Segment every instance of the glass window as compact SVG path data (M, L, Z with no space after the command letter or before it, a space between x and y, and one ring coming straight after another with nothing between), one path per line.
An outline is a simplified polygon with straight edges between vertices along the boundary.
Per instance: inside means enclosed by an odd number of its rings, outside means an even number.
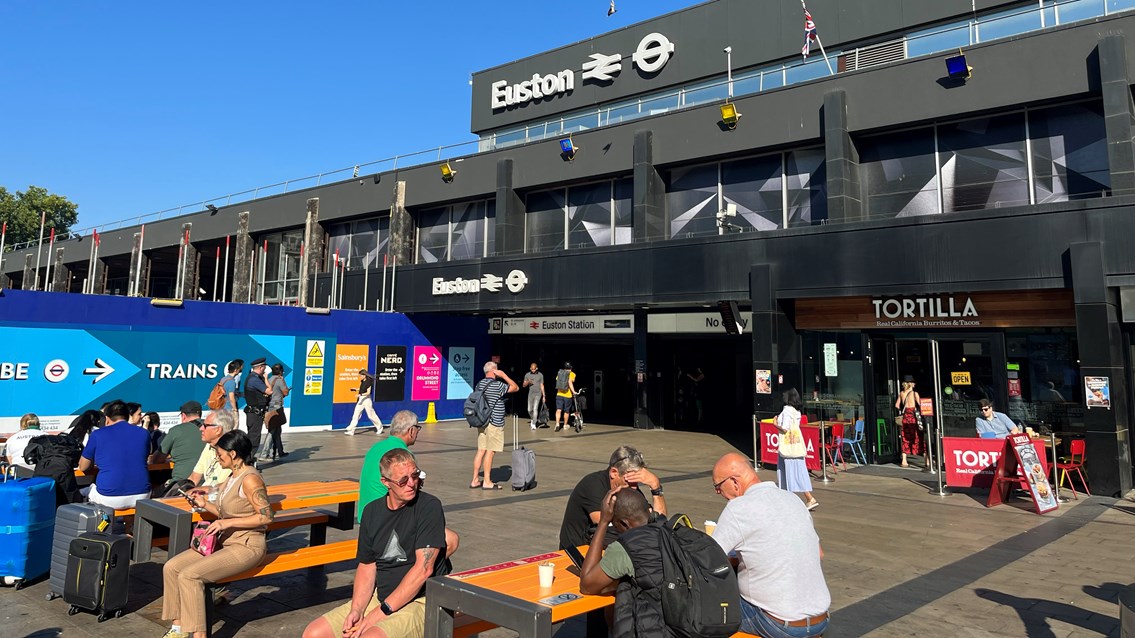
M915 32L907 36L907 56L911 58L969 46L971 33L969 22Z
M727 221L746 230L773 230L781 227L783 221L782 156L778 154L770 156L721 163L722 196L725 205L736 204L738 216Z
M978 42L985 42L1026 32L1041 29L1041 13L1034 7L1022 8L981 17L978 22ZM1099 0L1095 3L1099 5Z
M1007 114L938 126L938 146L941 169L943 211L950 212L1023 205L1029 204L1025 141L1025 122L1023 113Z
M592 112L564 119L562 130L563 133L574 132L594 128L598 125L598 113Z
M1032 142L1035 195L1037 203L1066 201L1072 199L1104 196L1110 189L1110 174L1102 107L1097 101L1029 111L1029 132Z
M1135 0L1107 0L1107 9L1108 13L1114 13L1128 10L1135 9Z
M807 81L831 75L823 56L819 54L819 50L815 50L809 60L801 64L793 66L787 67L785 73L787 84L793 84ZM839 52L828 52L829 58L834 59L839 56Z
M679 108L679 102L680 96L679 92L674 92L669 94L648 98L644 98L641 103L641 109L644 114L653 115L664 113Z
M806 331L801 334L803 366L801 371L803 379L799 390L809 422L824 420L838 420L852 423L865 414L863 370L863 354L861 350L861 334L849 332L818 332ZM836 348L836 368L825 369L824 346L833 343Z
M535 192L528 195L526 202L526 252L531 253L545 252L563 249L565 245L565 189L555 189L551 190Z
M453 205L452 210L452 223L451 260L457 260L480 258L484 256L485 244L485 201Z
M611 211L611 181L596 183L568 188L569 248L581 248L613 245Z
M619 245L629 244L633 242L633 178L626 178L615 181L614 203L615 207L615 231L614 244Z
M826 163L823 149L808 149L785 153L785 177L787 184L788 223L789 227L821 224L827 220Z
M751 71L741 74L735 74L734 79L734 96L740 96L754 94L761 91L761 71Z
M761 90L763 91L778 88L785 85L784 74L784 69L780 67L763 70L761 77Z
M720 78L709 83L703 83L686 89L683 93L683 106L689 106L727 99L728 93L728 83Z
M675 239L680 238L718 234L716 222L716 214L719 210L718 201L718 164L712 164L686 168L673 169L669 174L669 182L667 190L667 202L670 220L670 237Z
M263 278L258 284L257 297L261 303L276 304L291 304L298 301L298 287L300 275L300 248L303 237L303 229L298 229L264 236L257 246L267 245L266 258L261 250L257 251L258 258L263 257ZM331 228L340 230L351 227L351 223L336 224ZM349 239L349 235L339 235L340 238ZM346 258L346 251L340 253L342 258ZM329 254L334 259L334 247ZM329 239L328 247L332 247L332 243ZM330 260L326 263L331 266Z
M499 133L498 133L496 137L495 143L498 148L509 146L522 143L526 141L526 129L522 128L523 129Z
M421 211L417 216L418 226L418 263L435 263L441 261L448 261L449 220L449 207Z
M379 219L373 219L356 221L352 230L351 243L347 267L351 269L361 269L375 266L378 258L379 232Z
M608 124L612 124L636 118L641 114L637 100L633 103L614 106L609 109L606 120Z
M1066 0L1056 4L1058 19L1060 24L1066 24L1077 21L1090 19L1101 15L1102 11L1101 0Z
M1056 431L1083 430L1084 400L1078 358L1078 345L1074 329L1053 329L1041 330L1009 329L1005 335L1007 361L1019 367L1017 383L1010 377L1008 406L1005 412L1016 421L1022 421L1036 429L1049 428Z
M486 255L491 256L496 254L495 249L495 199L491 199L486 202Z
M937 192L937 174L934 158L933 128L924 128L864 138L858 142L861 178L865 187L866 212L870 218L882 218L932 214L940 213Z
M350 254L351 234L352 222L334 224L328 231L327 247L328 263L328 267L332 264L337 254L342 258Z

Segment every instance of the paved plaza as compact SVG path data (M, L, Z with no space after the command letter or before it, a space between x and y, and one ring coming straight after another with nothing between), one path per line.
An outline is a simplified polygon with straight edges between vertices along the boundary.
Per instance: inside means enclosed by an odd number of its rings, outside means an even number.
M1043 517L1032 513L1023 499L988 510L980 493L935 496L929 488L933 475L883 466L840 472L831 484L816 483L815 523L826 553L824 569L833 600L830 636L1014 636L1047 637L1118 635L1117 590L1135 581L1135 501L1082 497ZM715 459L734 448L711 434L590 425L582 434L532 431L522 422L522 442L536 451L538 488L527 492L469 490L474 436L463 421L426 425L413 449L427 477L424 489L440 498L445 506L448 525L461 534L461 546L453 564L458 571L555 549L562 512L572 487L582 475L603 467L611 451L621 443L637 446L664 483L669 508L699 521L716 518L725 503L711 488L710 470ZM214 627L214 637L297 636L311 619L350 597L354 565L348 562L317 570L256 579L234 585L232 603L218 608L221 619ZM0 589L0 637L96 636L161 636L169 626L160 620L162 551L153 562L133 565L128 616L98 625L91 614L68 616L62 600L46 601L46 580L18 590ZM288 435L286 462L266 465L263 472L269 484L357 477L364 454L377 437L368 432L352 437L325 432ZM306 529L271 535L270 548L306 544ZM497 457L493 481L507 481L508 450ZM580 628L568 623L556 634L564 638L581 635ZM356 532L328 531L328 541L350 539ZM775 472L760 470L762 480L775 480ZM508 636L516 633L499 630L483 635Z

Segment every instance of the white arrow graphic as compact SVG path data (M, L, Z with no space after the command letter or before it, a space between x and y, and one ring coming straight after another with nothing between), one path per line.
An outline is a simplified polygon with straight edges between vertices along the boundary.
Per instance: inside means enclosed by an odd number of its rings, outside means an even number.
M431 363L437 363L440 359L439 355L433 354L430 360Z
M95 358L94 367L84 369L83 374L86 375L96 375L92 382L94 384L102 380L115 371L115 369L99 358Z

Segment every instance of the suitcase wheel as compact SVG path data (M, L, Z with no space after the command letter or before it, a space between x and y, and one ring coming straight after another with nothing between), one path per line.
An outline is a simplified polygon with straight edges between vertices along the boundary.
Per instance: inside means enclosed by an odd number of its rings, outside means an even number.
M75 605L71 605L69 608L67 613L72 616L77 614L79 612L79 608Z
M25 580L21 579L16 579L13 584L14 585L14 589L18 591L19 590L23 588Z
M58 597L58 595L53 592L49 591L45 596L46 601L51 601Z
M123 609L119 609L115 611L114 617L116 618L120 618L124 615L124 611Z
M97 618L97 622L101 623L108 619L110 617L106 612L102 612L98 614Z

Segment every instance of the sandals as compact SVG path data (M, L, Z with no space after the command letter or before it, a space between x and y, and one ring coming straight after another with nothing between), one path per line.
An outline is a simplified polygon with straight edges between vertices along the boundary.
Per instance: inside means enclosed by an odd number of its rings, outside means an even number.
M810 511L815 509L819 506L818 500L813 499L813 500L807 503L806 505L806 509Z
M480 482L476 482L478 483L471 483L469 486L470 489L482 489L483 487L482 483Z
M489 491L494 490L502 490L503 488L498 484L494 484L490 486L484 486L483 484L481 489Z

